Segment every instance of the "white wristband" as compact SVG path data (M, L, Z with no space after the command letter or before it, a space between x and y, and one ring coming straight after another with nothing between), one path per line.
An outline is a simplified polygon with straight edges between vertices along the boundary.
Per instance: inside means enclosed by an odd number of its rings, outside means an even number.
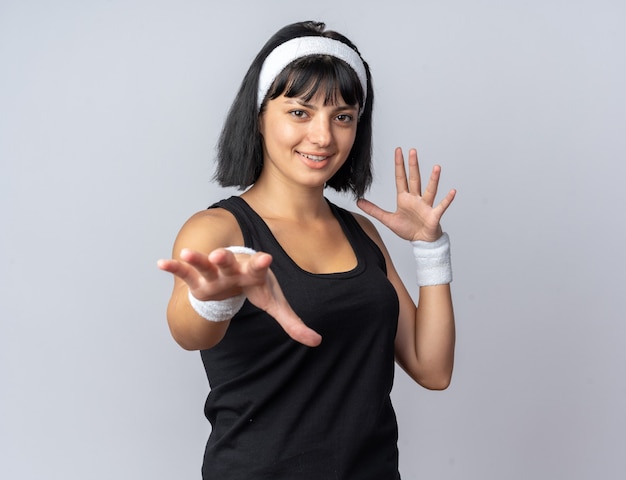
M239 311L245 302L246 296L242 293L238 295L221 300L217 300L201 301L194 297L189 290L188 295L189 301L192 307L200 316L209 321L218 322L229 320ZM235 246L225 248L236 254L247 254L251 255L257 252L249 247Z
M447 284L452 281L452 273L450 255L450 243L448 233L443 233L439 239L433 242L417 241L411 242L416 263L417 282L419 286L430 286Z

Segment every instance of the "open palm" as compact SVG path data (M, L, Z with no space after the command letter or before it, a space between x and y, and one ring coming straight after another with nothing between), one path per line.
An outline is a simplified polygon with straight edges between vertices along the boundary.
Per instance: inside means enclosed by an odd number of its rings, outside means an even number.
M425 190L422 195L421 178L416 149L410 149L408 162L409 174L407 178L403 152L398 147L395 151L395 172L397 196L397 206L395 212L390 212L383 209L366 199L361 199L356 203L364 212L375 218L403 239L414 241L418 240L430 242L437 240L442 234L440 223L441 218L454 199L457 190L452 190L435 206L435 198L437 193L441 170L440 166L434 166Z

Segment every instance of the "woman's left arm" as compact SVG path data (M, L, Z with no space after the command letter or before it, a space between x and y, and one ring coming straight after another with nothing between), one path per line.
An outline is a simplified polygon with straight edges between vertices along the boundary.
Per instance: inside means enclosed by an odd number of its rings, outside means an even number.
M445 389L450 383L454 360L455 330L454 315L449 280L444 277L441 284L434 283L419 287L419 299L417 307L398 274L380 237L371 223L361 221L366 230L379 245L386 258L388 275L398 294L400 307L398 330L396 335L395 348L397 362L415 381L426 388L437 390ZM402 238L411 241L425 242L425 246L436 245L431 242L443 242L440 220L454 198L456 191L452 189L438 205L434 204L441 170L439 166L434 167L425 190L422 194L417 152L413 149L409 151L409 175L407 179L403 153L398 147L395 152L395 166L397 197L397 208L395 212L389 212L364 199L358 200L358 206L365 212L378 220Z

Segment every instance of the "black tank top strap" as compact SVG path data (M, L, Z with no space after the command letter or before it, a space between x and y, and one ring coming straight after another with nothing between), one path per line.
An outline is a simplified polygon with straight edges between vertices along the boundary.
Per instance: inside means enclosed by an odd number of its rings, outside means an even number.
M383 254L379 247L363 229L351 212L332 203L328 202L335 216L338 220L352 245L356 247L355 243L358 243L362 248L373 253L380 268L386 273L386 262ZM355 248L355 251L364 251L360 248Z
M234 216L238 223L244 239L244 246L258 250L263 250L258 243L259 234L265 236L263 230L264 223L260 217L254 211L243 199L237 196L231 196L212 205L208 208L222 208L230 212Z

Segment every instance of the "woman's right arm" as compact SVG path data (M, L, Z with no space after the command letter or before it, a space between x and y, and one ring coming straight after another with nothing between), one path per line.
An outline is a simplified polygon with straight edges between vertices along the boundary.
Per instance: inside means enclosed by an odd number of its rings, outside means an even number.
M188 350L198 350L210 348L218 343L223 337L229 325L229 320L220 322L209 321L199 315L192 307L188 298L189 290L199 300L218 300L241 293L240 289L217 283L203 280L211 276L211 270L215 270L209 259L209 253L221 247L243 244L243 239L236 221L230 213L222 209L208 209L192 216L183 226L178 234L173 247L172 260L159 260L158 266L161 270L173 273L174 284L167 310L167 320L172 336L181 347Z
M169 260L159 260L157 267L174 275L174 285L167 311L168 324L173 337L180 346L188 350L199 350L211 348L221 341L227 330L230 320L216 322L205 319L196 312L189 302L189 292L199 301L218 301L244 293L249 301L275 318L293 339L309 346L318 346L322 337L305 325L289 306L275 277L269 267L273 258L267 253L243 254L234 254L224 248L230 246L243 245L243 238L238 225L232 214L222 209L210 209L198 213L190 218L181 229L176 239L173 250L173 258Z

